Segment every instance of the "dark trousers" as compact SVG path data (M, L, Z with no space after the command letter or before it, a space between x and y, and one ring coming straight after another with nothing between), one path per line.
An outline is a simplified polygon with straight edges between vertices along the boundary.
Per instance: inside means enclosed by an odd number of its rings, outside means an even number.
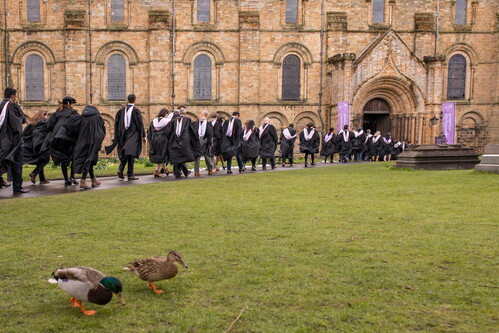
M46 166L47 162L43 162L36 164L34 171L33 169L32 174L36 176L39 175L40 182L41 181L45 181L46 179L44 173L44 167Z
M123 173L126 165L128 165L127 175L128 177L132 177L134 174L134 164L135 160L134 156L130 155L128 155L122 160L121 160L118 171L119 170L122 174Z
M175 164L173 165L174 169L174 173L175 177L180 177L182 173L183 173L185 177L188 177L189 172L187 167L185 163L178 163L180 164Z
M87 174L91 176L90 177L91 179L95 178L94 173L93 165L92 165L88 168L88 172L83 170L81 179L86 180L87 176Z
M273 169L275 168L275 158L274 156L270 158L269 158L272 170ZM265 170L267 162L267 158L262 158L262 166Z
M72 162L66 162L62 162L61 165L61 170L63 174L65 181L68 181L68 168L70 164L71 163L70 176L71 179L74 179L74 172Z
M244 169L244 165L243 161L241 157L240 151L238 151L235 157L236 157L237 162L238 164L239 170L243 170ZM232 162L232 158L229 158L227 161L227 170L231 170Z
M314 154L310 153L305 153L305 165L307 165L308 159L309 154L311 157L311 163L314 164L314 160L315 158Z
M23 180L22 179L23 157L23 145L21 144L15 153L13 157L13 161L11 164L11 169L10 167L11 172L13 185L13 189L14 193L22 189L22 184Z
M289 159L289 164L293 164L294 162L294 155L290 155L292 156L289 158L285 158L287 157L282 156L282 163L285 164L287 159L288 161Z

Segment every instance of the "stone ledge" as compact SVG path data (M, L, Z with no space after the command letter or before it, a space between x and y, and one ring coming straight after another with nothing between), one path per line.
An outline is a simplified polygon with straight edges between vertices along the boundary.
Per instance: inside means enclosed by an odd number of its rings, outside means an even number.
M460 145L423 145L421 146L417 146L412 149L405 151L399 155L396 163L396 167L403 168L403 167L407 168L433 170L473 169L480 161L477 154L472 149L464 147Z

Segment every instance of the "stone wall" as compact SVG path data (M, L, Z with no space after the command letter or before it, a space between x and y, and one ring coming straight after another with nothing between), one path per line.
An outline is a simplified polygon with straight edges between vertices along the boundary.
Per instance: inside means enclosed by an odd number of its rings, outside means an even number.
M454 1L440 1L440 11L436 13L437 1L385 0L385 23L372 24L372 2L368 0L326 0L325 7L323 114L326 126L336 126L336 104L341 101L349 101L351 105L351 118L362 115L363 106L372 98L385 98L391 107L392 132L402 139L406 136L414 142L431 143L441 125L431 126L428 121L434 115L440 118L440 106L446 99L448 61L453 54L463 53L468 61L467 94L465 99L457 101L457 124L460 124L458 141L474 147L479 151L489 142L499 142L499 89L498 48L499 4L494 0L469 0L466 25L454 26ZM290 24L285 21L286 0L212 0L210 22L197 22L196 0L176 0L175 105L186 104L193 117L204 109L226 115L239 110L243 120L254 119L258 124L267 115L279 129L291 122L297 123L300 130L309 120L321 126L317 112L319 100L321 1L299 0L298 22ZM146 123L164 106L171 107L172 97L171 1L147 0L125 0L125 21L111 22L110 0L92 0L92 92L90 86L89 14L86 0L41 0L41 22L28 23L26 13L26 0L8 3L8 36L9 84L19 89L21 104L29 117L39 108L55 109L59 98L69 94L77 99L79 108L90 102L90 93L103 114L110 129L116 112L125 101L107 101L107 59L113 52L122 54L127 60L127 93L136 93L138 107L143 111ZM27 102L24 97L24 61L30 53L40 54L45 62L45 101ZM213 62L213 80L212 99L208 101L193 100L193 63L195 56L202 53L209 55ZM299 101L285 101L281 99L282 59L289 54L296 54L301 60L301 97ZM0 77L5 78L5 43L2 37L0 57ZM467 124L470 114L476 114L474 140ZM0 29L5 36L3 11L0 16ZM438 40L435 34L438 20Z

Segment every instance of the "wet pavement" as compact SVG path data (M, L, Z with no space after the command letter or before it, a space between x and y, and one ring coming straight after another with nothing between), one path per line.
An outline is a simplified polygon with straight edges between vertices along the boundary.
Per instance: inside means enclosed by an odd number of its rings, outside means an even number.
M262 173L297 170L304 169L304 164L295 164L293 167L278 165L273 171L269 165L265 171L259 165L256 172L250 171L251 167L247 167L245 172L240 173L237 167L232 168L233 174L229 174L220 167L220 171L210 176L207 175L207 171L201 171L200 177L195 177L193 171L187 178L183 177L179 179L175 179L173 173L168 176L164 175L160 178L155 178L152 174L142 175L135 175L140 179L133 181L128 181L125 175L125 180L120 180L117 176L107 177L97 177L101 184L100 186L87 190L79 189L79 180L77 185L65 187L63 180L51 180L49 184L40 185L39 183L33 184L29 181L23 182L23 187L31 192L24 194L12 194L12 187L9 187L0 189L0 199L25 198L73 193L77 192L86 191L104 190L119 187L148 184L152 184L179 181L223 177L232 177L240 175ZM320 162L313 166L309 166L308 169L322 167L346 165L338 162L332 164ZM90 183L90 179L87 179L87 183Z

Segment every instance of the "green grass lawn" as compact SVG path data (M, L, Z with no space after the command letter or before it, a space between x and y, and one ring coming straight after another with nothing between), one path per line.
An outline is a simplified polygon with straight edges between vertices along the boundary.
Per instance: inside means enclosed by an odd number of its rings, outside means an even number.
M392 169L388 163L364 164L163 183L47 197L1 201L0 266L0 318L4 332L224 332L242 310L247 309L229 332L402 332L413 331L436 332L498 332L498 270L499 176L471 171L412 171ZM68 304L69 295L46 281L55 267L90 266L122 280L127 304L124 308L115 299L105 307L86 303L87 309L97 310L96 316L88 317ZM144 281L121 269L130 261L152 255L165 255L172 249L180 251L189 267L172 280L158 282L157 286L166 291L162 296L154 294Z

